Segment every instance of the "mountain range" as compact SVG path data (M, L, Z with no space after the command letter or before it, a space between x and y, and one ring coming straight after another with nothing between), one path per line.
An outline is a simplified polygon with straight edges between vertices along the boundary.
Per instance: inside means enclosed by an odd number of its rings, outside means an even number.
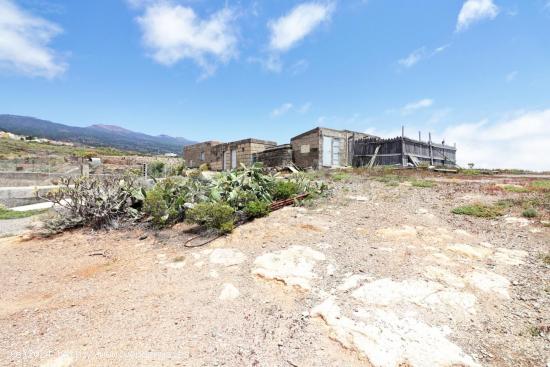
M193 144L194 142L185 138L179 137L173 137L166 135L153 136L125 129L121 127L113 125L109 125L97 124L86 127L76 127L30 117L4 114L0 114L0 130L10 132L18 135L22 135L61 141L66 141L88 146L101 147L110 147L125 150L156 154L161 153L172 153L181 154L183 146Z

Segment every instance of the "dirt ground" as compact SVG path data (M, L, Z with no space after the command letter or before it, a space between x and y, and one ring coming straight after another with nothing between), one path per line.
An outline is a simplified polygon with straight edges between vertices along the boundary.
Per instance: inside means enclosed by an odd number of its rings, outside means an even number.
M333 195L305 207L288 207L240 227L231 234L200 248L183 247L188 235L183 224L157 233L140 227L106 232L80 230L41 240L22 241L20 237L0 238L0 366L429 366L546 366L550 361L550 266L543 262L541 255L550 253L550 229L538 221L523 219L513 212L493 220L451 214L451 208L476 201L491 202L520 194L494 190L495 179L462 180L443 178L432 188L413 187L408 181L392 186L359 175L335 184Z

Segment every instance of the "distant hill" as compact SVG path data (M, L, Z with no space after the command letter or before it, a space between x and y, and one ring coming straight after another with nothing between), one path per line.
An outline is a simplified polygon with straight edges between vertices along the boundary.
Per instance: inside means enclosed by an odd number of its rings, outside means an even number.
M114 125L106 125L98 124L87 127L77 127L65 125L35 118L15 115L0 114L0 130L14 133L19 135L23 135L62 141L67 141L88 146L107 147L146 153L167 153L171 152L181 154L183 146L195 143L194 142L180 137L173 137L166 135L153 136L128 130Z

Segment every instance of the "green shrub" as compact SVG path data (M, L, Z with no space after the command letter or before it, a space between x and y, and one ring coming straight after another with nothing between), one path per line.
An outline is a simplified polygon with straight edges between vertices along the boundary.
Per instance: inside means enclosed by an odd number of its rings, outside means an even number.
M186 168L185 162L183 161L181 161L181 162L174 165L170 166L169 173L170 176L179 176L183 175L183 172Z
M279 180L274 184L272 195L274 200L282 200L291 198L299 194L300 190L299 184L296 182L288 180Z
M528 218L534 218L538 216L538 215L537 211L533 208L528 208L522 212L522 216Z
M13 219L23 218L43 213L48 210L37 210L21 211L17 211L11 210L0 204L0 220Z
M531 182L530 187L535 190L541 191L548 192L550 191L550 180L539 180Z
M168 178L159 182L151 189L147 193L144 202L143 209L144 213L151 217L153 224L160 227L182 221L185 217L185 203L192 204L206 201L210 201L210 185L198 177L190 177L188 178Z
M165 173L165 163L164 163L160 161L156 161L151 163L148 165L148 174L150 177L157 178L163 177Z
M377 176L372 176L371 178L372 180L388 184L389 183L394 182L398 182L400 181L400 177L396 175L392 174L383 174L385 175Z
M247 203L245 208L244 211L247 217L250 218L256 218L263 217L268 215L270 211L270 206L269 202L259 200L255 200Z
M243 210L247 202L257 200L271 201L272 197L271 193L273 184L273 177L264 173L263 166L257 163L249 167L242 165L239 169L221 173L213 180L213 187L211 193L213 200L225 202L237 210Z
M337 173L333 173L331 177L333 181L345 181L349 179L350 177L351 176L347 173L343 172L335 172Z
M186 219L190 222L198 224L209 230L215 230L219 233L226 233L230 232L234 229L235 215L235 210L229 205L222 203L199 203L187 211Z
M503 185L502 188L506 191L510 192L521 193L527 192L530 191L526 188L522 186L514 185Z
M60 188L47 193L45 198L54 204L59 210L59 215L71 218L71 222L79 222L83 225L89 225L95 229L109 227L120 219L133 220L139 216L139 212L136 208L140 207L143 196L134 176L116 176L94 177L90 176L78 178L59 178L59 184Z
M297 185L297 194L306 193L310 196L323 195L327 192L328 186L322 181L318 180L318 176L312 174L307 172L300 172L296 173L293 173L287 180L294 183Z
M467 205L458 207L453 209L451 213L462 215L466 215L484 218L492 218L503 215L503 207L498 205L492 206L487 205L483 204L474 204L472 205Z
M430 188L435 186L435 184L433 181L425 180L415 180L410 184L415 187L426 188Z

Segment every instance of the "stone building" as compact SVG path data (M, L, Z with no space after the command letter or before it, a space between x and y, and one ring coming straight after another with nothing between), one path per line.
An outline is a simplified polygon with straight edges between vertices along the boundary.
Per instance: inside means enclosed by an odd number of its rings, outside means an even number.
M215 170L227 170L239 167L241 163L249 166L254 162L253 157L254 154L277 146L277 142L256 139L252 138L225 143L210 141L187 146L183 148L183 156L188 166L192 168L197 167L205 163L209 165L210 169Z
M284 144L253 154L253 162L260 162L266 167L283 167L288 165L293 162L292 153L292 148L290 144Z
M292 138L291 143L293 155L293 161L295 165L301 168L307 168L311 167L315 169L326 167L341 167L351 165L353 157L353 148L355 140L367 137L375 137L368 134L346 130L338 130L318 127Z
M216 141L207 141L186 146L183 149L183 157L188 167L194 168L198 167L202 164L205 163L209 164L215 160L215 156L213 156L212 151L212 147L223 143Z
M368 134L346 130L338 130L318 127L290 139L292 143L278 146L276 142L250 138L232 142L225 143L214 141L209 141L186 146L183 150L183 156L188 167L195 168L207 163L212 170L227 170L239 167L241 163L249 166L257 162L261 162L267 167L281 167L293 163L299 167L304 168L340 167L352 165L354 142L358 139L371 137L376 138Z

